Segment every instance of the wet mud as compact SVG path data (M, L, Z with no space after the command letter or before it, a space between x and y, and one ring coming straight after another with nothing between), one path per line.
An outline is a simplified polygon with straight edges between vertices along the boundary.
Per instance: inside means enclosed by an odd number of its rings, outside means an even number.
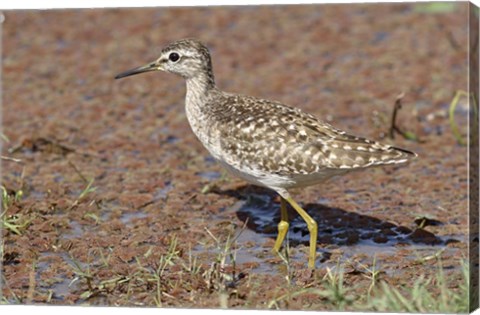
M337 5L33 11L8 11L3 28L3 155L12 159L2 161L2 185L8 198L4 215L2 254L2 295L8 303L119 305L137 306L267 308L291 286L297 288L314 287L327 271L341 264L345 270L345 282L361 297L370 284L361 266L375 265L383 271L380 279L396 287L411 286L421 275L432 276L438 272L439 260L452 288L461 284L461 261L468 258L468 180L467 147L459 144L449 125L448 109L456 91L467 89L467 3L458 3L448 12L433 13L420 10L416 4ZM184 80L162 73L151 73L115 82L115 74L154 59L164 44L183 37L198 37L211 47L217 83L224 90L279 100L318 116L340 129L414 151L420 156L408 165L366 170L330 180L323 184L291 192L294 197L319 224L318 255L314 274L307 271L308 231L304 222L289 208L288 251L282 250L281 256L270 252L278 230L280 199L272 192L231 177L213 160L192 133L184 114ZM332 309L322 298L302 295L278 306L287 309ZM394 140L387 137L395 99L404 93L396 124L415 136L408 139L396 133ZM468 107L462 98L454 114L462 136L466 135Z

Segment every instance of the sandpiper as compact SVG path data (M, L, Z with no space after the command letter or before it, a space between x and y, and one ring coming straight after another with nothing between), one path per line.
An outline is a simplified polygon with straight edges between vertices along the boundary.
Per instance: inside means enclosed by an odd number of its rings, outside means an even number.
M416 157L415 153L399 148L383 144L341 131L307 113L279 102L224 92L216 87L209 50L204 44L194 39L183 39L172 43L163 48L159 57L146 65L118 74L115 79L151 71L164 71L182 76L186 81L186 114L192 130L212 156L232 173L253 184L267 187L277 192L281 197L281 218L278 224L278 233L273 250L279 252L289 226L287 211L287 201L305 221L310 233L308 267L314 269L316 256L317 224L301 206L293 200L288 191L292 188L303 187L316 184L338 175L375 166L404 163Z

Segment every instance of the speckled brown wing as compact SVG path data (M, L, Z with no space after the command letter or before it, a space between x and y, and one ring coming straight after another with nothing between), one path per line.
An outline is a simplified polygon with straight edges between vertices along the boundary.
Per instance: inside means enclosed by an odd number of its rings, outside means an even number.
M223 101L219 103L212 113L219 125L228 125L229 128L222 128L220 134L220 142L222 149L236 160L241 168L247 166L268 171L277 174L311 174L330 169L334 170L343 169L347 170L379 165L402 163L415 156L413 153L359 137L349 135L337 129L298 109L276 102L250 97L234 95L227 95Z

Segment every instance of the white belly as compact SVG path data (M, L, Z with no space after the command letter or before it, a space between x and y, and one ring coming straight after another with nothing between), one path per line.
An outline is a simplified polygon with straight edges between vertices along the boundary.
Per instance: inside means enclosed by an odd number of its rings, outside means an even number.
M250 183L255 185L262 186L276 190L283 188L291 187L292 184L296 184L288 177L274 174L269 174L255 169L245 168L242 169L238 167L228 163L227 161L221 159L217 159L222 166L233 175L241 178Z

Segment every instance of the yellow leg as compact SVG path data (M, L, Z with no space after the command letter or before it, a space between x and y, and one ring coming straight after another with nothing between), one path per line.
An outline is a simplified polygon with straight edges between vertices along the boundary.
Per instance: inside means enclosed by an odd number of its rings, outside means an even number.
M289 226L287 209L287 205L285 200L282 196L281 201L281 208L280 206L281 213L281 217L280 221L278 225L278 235L276 239L275 244L273 249L275 252L279 252L280 250L281 245L283 242L287 233Z
M307 212L300 207L289 195L286 199L290 204L294 208L307 224L308 229L310 233L309 259L308 264L309 268L314 269L315 264L316 252L316 246L318 231L317 223L309 216Z

